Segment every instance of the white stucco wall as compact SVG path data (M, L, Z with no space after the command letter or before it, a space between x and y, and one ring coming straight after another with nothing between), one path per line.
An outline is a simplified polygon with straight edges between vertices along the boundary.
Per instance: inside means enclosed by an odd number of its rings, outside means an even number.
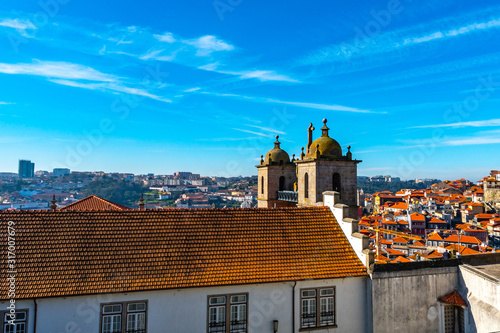
M329 207L336 219L356 254L361 261L366 267L367 261L366 254L362 251L366 249L363 243L362 235L358 233L357 227L353 229L352 219L348 219L348 206L344 205L339 205L335 206L337 203L334 195L324 194L323 201L324 206Z
M273 333L273 320L279 320L279 333L300 332L300 288L336 286L336 312L338 328L327 330L314 330L318 333L337 332L346 332L358 333L367 331L367 277L355 278L354 277L341 279L297 281L295 288L295 330L292 330L293 320L292 314L294 282L184 289L83 296L37 299L37 333L98 333L100 324L100 309L102 303L136 301L148 300L147 325L149 333L200 333L207 332L207 297L211 295L241 293L248 293L248 333ZM29 308L29 332L33 333L34 300L18 301L19 308ZM0 307L5 308L8 302L0 302Z
M468 314L469 332L496 332L500 331L500 281L492 279L487 276L483 275L472 267L467 265L462 265L459 270L460 288L460 293L467 296L466 302L468 302Z

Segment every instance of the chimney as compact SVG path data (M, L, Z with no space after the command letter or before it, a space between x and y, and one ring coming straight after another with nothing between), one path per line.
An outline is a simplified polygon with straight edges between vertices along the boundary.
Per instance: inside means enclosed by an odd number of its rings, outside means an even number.
M141 194L140 202L139 206L139 210L145 210L145 206L143 196L143 194Z
M53 196L52 202L51 200L52 205L50 207L51 210L54 211L57 209L57 205L56 204L57 202L55 198L55 193Z

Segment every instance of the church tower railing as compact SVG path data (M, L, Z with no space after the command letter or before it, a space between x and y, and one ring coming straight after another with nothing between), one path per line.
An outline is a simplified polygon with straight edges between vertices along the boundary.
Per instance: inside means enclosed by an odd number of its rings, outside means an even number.
M278 191L277 194L277 200L283 201L294 202L298 202L298 192L292 191Z

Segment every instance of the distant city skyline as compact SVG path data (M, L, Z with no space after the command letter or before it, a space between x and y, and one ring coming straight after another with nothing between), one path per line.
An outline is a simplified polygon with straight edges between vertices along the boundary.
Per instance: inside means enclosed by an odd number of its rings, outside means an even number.
M327 117L332 136L345 148L351 144L354 158L362 160L357 174L365 176L388 174L405 179L426 178L479 180L500 166L499 146L500 142L500 6L494 1L471 2L446 0L421 2L408 0L319 2L210 1L193 6L189 3L149 1L138 4L112 0L105 2L53 2L50 7L35 1L24 2L6 1L0 3L0 133L1 152L0 171L17 172L19 159L28 159L36 164L36 171L66 168L70 170L167 174L182 170L217 176L254 176L260 157L273 148L274 136L279 134L283 149L297 156L307 143L307 128L311 121L316 128L314 138L320 135L321 120Z

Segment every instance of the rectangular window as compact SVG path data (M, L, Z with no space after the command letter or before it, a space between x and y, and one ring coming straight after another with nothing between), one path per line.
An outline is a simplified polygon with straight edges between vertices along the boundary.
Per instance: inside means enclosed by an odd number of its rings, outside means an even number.
M143 301L139 302L133 301L135 302L108 304L102 305L102 318L101 333L146 333L146 322L147 302Z
M2 312L0 319L2 320L2 324L0 327L3 329L2 332L7 333L27 333L27 310L17 310L16 313L16 317L13 324L9 323L11 320L10 313L6 312Z
M333 287L327 288L305 289L301 290L301 328L336 326L335 307L335 288Z
M304 290L300 293L302 293L302 327L305 328L312 327L316 327L316 322L317 324L316 317L317 317L316 312L316 290Z
M247 314L248 298L247 294L237 294L233 295L228 295L208 296L208 333L247 333Z

